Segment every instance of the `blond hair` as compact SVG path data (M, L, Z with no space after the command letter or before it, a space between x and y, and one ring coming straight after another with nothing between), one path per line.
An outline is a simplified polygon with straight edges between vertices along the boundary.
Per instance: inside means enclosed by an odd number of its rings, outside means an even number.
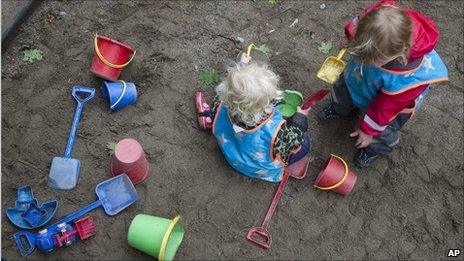
M229 70L228 74L224 80L216 87L216 91L221 101L225 103L233 116L236 119L248 126L256 126L272 112L274 108L272 101L280 96L281 92L278 88L279 76L270 70L268 64L252 62L248 64L239 63Z
M393 6L384 6L376 9L366 14L358 23L355 35L349 45L349 52L353 55L362 63L378 65L383 65L401 56L403 63L407 63L409 51L412 43L411 37L412 35L412 23L407 13L400 8Z

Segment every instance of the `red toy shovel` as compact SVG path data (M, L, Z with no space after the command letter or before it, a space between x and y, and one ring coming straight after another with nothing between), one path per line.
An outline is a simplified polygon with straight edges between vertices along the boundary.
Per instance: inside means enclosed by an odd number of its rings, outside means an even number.
M290 177L298 179L302 179L305 177L309 164L309 158L310 157L306 156L298 161L288 166L285 170L285 172L271 203L261 227L254 227L250 228L246 236L247 240L256 244L262 248L267 249L271 246L272 240L270 233L268 232L268 228L276 207L284 190L289 178ZM306 109L311 107L324 98L329 92L328 90L320 90L306 99L302 105L302 109Z
M261 227L254 227L250 228L246 236L247 240L256 244L264 249L268 249L272 243L272 239L270 234L268 231L269 225L281 196L286 186L289 176L298 179L302 179L305 177L309 164L309 157L307 156L300 160L288 166L285 171L282 179L273 198L264 220Z
M301 107L302 110L305 110L313 106L318 102L324 98L329 92L328 90L320 90L310 96L306 99Z

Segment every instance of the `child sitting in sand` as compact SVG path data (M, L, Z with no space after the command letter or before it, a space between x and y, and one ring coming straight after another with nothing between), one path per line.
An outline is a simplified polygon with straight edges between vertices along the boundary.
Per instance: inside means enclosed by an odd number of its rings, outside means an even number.
M274 182L280 182L286 165L297 161L308 154L310 147L309 137L307 131L308 125L307 116L309 109L304 111L298 108L298 112L294 115L290 124L286 124L286 121L276 107L282 93L278 88L279 77L269 69L266 63L250 62L250 57L243 53L241 61L230 68L227 76L216 88L216 101L211 109L205 101L201 92L196 93L197 110L199 114L199 124L203 129L211 128L226 159L232 167L241 173L249 177Z
M349 41L348 48L352 56L339 80L332 88L332 103L322 111L320 117L325 120L335 119L341 116L347 116L360 109L365 113L359 122L359 128L349 135L357 138L355 146L360 149L355 156L355 163L361 167L371 165L380 155L388 155L399 142L399 131L418 109L429 89L430 84L448 80L447 69L434 48L438 42L439 33L433 21L427 17L410 9L396 4L394 0L383 0L368 8L345 26L345 33Z

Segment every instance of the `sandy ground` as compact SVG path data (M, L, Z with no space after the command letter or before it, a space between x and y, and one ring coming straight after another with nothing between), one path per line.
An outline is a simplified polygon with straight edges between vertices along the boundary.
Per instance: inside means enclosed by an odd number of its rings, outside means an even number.
M2 24L5 24L11 17L13 13L20 4L20 2L18 1L2 1L1 4L1 10L2 8L1 16L1 20Z
M343 37L342 25L371 1L325 2L328 8L320 10L320 1L281 1L273 7L265 1L194 1L149 3L142 1L59 1L42 3L22 26L17 37L2 57L2 209L13 206L18 186L31 185L38 200L58 199L60 206L56 219L93 201L95 185L109 177L108 168L110 157L105 148L108 141L131 137L140 141L146 151L151 169L148 179L136 187L141 200L117 216L109 218L101 208L92 212L98 231L93 238L47 254L36 252L29 259L146 259L150 257L128 246L126 239L128 226L135 215L141 212L170 218L179 213L184 217L185 238L177 254L178 259L445 259L450 248L464 249L463 228L463 4L459 1L436 1L404 2L434 19L442 34L437 49L448 66L450 82L433 87L421 111L404 127L401 143L393 154L367 169L357 169L351 161L355 151L348 135L356 119L344 119L326 124L319 123L314 113L309 116L314 158L305 180L290 180L270 227L273 243L269 250L263 250L244 240L248 227L260 225L276 186L272 184L248 179L238 174L227 164L210 134L197 128L193 99L195 90L205 89L208 97L213 97L213 89L202 87L197 75L200 69L210 67L222 71L226 60L232 58L244 47L230 40L240 35L248 42L267 43L272 49L271 65L282 78L282 88L294 88L306 95L318 89L330 87L316 78L316 72L326 57L316 49L323 39L338 43ZM110 115L106 100L99 95L85 108L73 154L83 164L79 184L74 190L65 192L51 190L46 185L51 159L63 153L74 109L69 89L74 85L101 86L101 81L89 72L93 49L92 44L94 32L110 36L137 48L137 56L131 65L123 71L121 79L137 83L139 94L138 103ZM354 192L347 197L317 190L312 186L320 165L331 152L347 158L358 179ZM21 258L11 237L18 229L9 222L2 212L2 256L8 260ZM43 49L45 59L32 64L22 61L22 50L30 47ZM297 19L295 26L288 28Z

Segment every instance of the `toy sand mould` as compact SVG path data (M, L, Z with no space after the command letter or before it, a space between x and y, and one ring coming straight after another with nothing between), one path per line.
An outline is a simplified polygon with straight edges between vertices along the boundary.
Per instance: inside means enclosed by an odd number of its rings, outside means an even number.
M328 57L324 62L317 74L317 77L326 82L330 84L333 84L339 77L343 71L346 65L346 64L342 59L346 51L346 49L341 49L337 57L333 56Z

